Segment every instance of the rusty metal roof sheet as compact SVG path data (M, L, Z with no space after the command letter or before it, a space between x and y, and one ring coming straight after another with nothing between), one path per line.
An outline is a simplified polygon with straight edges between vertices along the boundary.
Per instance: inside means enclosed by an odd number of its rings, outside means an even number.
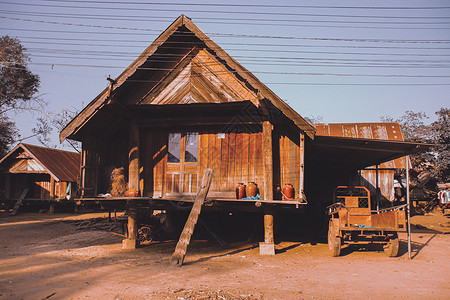
M327 124L312 124L316 129L316 135L321 136L343 137L382 140L399 141L404 141L400 126L398 123L331 123ZM405 159L401 158L396 159L380 164L379 168L406 168Z
M50 175L54 177L56 181L76 182L80 171L80 159L81 157L79 153L72 152L48 148L27 144L20 143L4 157L0 161L0 165L9 158L15 157L12 153L18 153L18 151L26 151L31 156L43 165Z

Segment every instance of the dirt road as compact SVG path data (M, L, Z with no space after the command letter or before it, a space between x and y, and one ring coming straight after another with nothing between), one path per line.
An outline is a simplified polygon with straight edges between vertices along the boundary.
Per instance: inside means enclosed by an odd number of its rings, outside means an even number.
M103 214L69 215L50 215L28 213L14 217L0 216L0 299L209 299L415 299L450 299L450 235L443 233L449 231L449 219L441 214L412 217L413 229L413 260L408 260L405 233L400 236L401 241L400 256L395 258L387 258L380 249L362 250L344 249L341 257L333 258L328 255L327 245L296 242L283 242L277 245L277 255L261 257L255 244L235 244L224 247L212 245L203 241L194 241L189 247L184 267L169 267L170 257L175 246L175 241L152 243L134 251L121 249L121 237L105 231L83 229L73 220L86 220Z

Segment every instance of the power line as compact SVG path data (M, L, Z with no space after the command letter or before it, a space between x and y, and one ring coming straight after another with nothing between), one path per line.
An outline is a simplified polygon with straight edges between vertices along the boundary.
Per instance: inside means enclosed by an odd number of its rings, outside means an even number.
M213 36L228 37L251 38L276 39L301 40L324 41L354 42L384 43L391 43L434 44L439 44L450 43L450 40L400 40L378 39L353 39L331 38L309 38L305 37L283 36L250 35L238 34L216 33L204 33L207 35ZM150 29L146 28L121 27L111 26L94 25L82 24L78 24L63 22L36 20L25 19L0 16L0 18L14 20L33 22L50 24L63 25L73 26L88 27L98 28L113 29L128 30L145 31L154 31L161 32L161 30ZM184 33L184 35L189 35L192 33ZM183 35L180 31L178 34Z
M351 83L347 82L343 83L339 83L333 82L334 83L301 82L289 82L284 81L280 82L265 82L264 85L278 85L301 86L334 86L338 87L343 86L393 86L391 87L400 86L433 86L450 86L450 83L424 83L420 82L412 83L391 83L393 82L385 83ZM63 75L71 77L74 75L82 76L86 76L92 78L98 78L98 76L93 76L92 73L75 73L71 72L69 73L65 72L57 71L57 76ZM156 83L160 81L144 80L138 80L128 79L127 81L131 82L142 83ZM38 71L41 73L55 74L54 70L43 69Z
M243 43L229 42L221 42L220 45L235 45L275 47L294 47L327 48L344 48L367 49L402 49L425 50L450 50L450 47L426 47L393 45L385 46L372 46L338 45L318 45L296 44L251 43L247 42ZM17 31L48 33L80 34L118 35L116 32L102 32L90 31L56 30L34 29L25 28L21 29L15 28L8 28L2 27L0 30ZM74 39L66 38L26 37L22 38L44 39L75 40L98 41L98 39ZM122 39L118 40L107 40L111 42L142 42L142 40L129 40ZM138 33L133 33L134 36L157 36L157 34L147 33ZM173 41L164 41L168 44L179 44L179 42ZM198 44L195 42L183 42L186 44ZM23 37L16 36L20 39Z
M238 74L247 73L263 74L278 75L296 75L319 76L339 76L350 77L348 76L357 77L395 77L418 78L450 78L450 75L442 75L404 74L360 74L338 73L330 73L308 72L286 72L264 71L232 71L229 70L225 71L216 71L215 74L226 73L234 73ZM56 66L75 67L98 68L116 68L125 69L127 66L115 66L93 65L70 64L64 63L55 63L51 64L41 63L30 63L36 65L49 65ZM155 71L174 71L170 68L157 68L139 67L138 70Z
M429 57L446 56L450 56L450 54L438 54L400 53L382 53L353 52L321 51L306 51L296 50L264 49L255 49L247 48L243 49L237 48L227 48L227 51L256 52L289 53L321 54L348 55L386 56L418 56ZM79 46L106 47L110 47L112 46L117 47L140 48L147 47L149 44L141 45L118 45L114 43L121 42L121 40L113 41L108 41L115 44L105 44L105 41L101 41L101 44L81 44L77 43L57 42L52 42L28 41L25 39L34 39L57 40L84 41L99 41L94 39L75 39L53 38L27 37L23 37L19 40L26 43L56 45ZM159 49L184 49L188 50L192 48L180 47L176 47L160 46ZM218 50L213 48L210 50ZM123 43L127 41L122 40ZM141 43L145 42L140 41Z
M357 62L389 62L398 63L402 62L407 63L446 63L450 62L450 60L421 60L379 59L367 59L353 58L349 59L341 58L323 58L307 57L265 56L257 56L233 55L233 58L248 58L252 59L256 58L268 60L276 60L288 62L291 61L303 61L307 60L318 61L334 61ZM59 49L37 48L29 48L33 50L42 51L46 53L54 53L85 54L94 54L102 56L113 56L133 55L128 52L108 51L101 51L73 50ZM174 54L168 53L162 54L153 54L152 57L165 58L180 58L184 56L184 54ZM136 53L136 57L146 57L141 55L141 53Z
M431 17L423 16L382 16L360 15L350 15L328 14L291 13L273 12L238 11L215 11L211 10L171 9L145 8L140 8L101 6L103 7L89 6L61 5L53 5L29 3L17 3L4 1L0 1L1 4L16 5L31 7L40 7L63 8L87 9L102 10L138 11L146 11L175 12L180 13L180 11L194 13L236 14L255 15L267 15L290 16L304 16L327 17L354 18L368 18L391 19L399 18L400 19L447 19L450 17L441 17L435 16Z
M378 64L374 63L370 64L365 64L355 63L349 62L345 64L341 64L334 62L330 62L319 64L311 62L296 63L288 62L267 62L267 60L251 59L241 60L241 62L246 65L271 66L277 66L296 67L300 66L331 67L360 67L371 68L375 67L392 68L450 68L450 64ZM33 54L33 57L47 58L60 59L69 59L86 60L117 61L117 58L106 57L101 57L98 55L93 54L94 57L66 56L48 55ZM174 61L168 60L158 60L158 62L166 63L167 62L169 63ZM124 61L127 60L128 61L130 57L124 55ZM216 63L209 63L205 65L219 65ZM83 55L89 55L87 54L80 54Z
M396 10L411 10L434 9L450 9L450 7L444 6L418 7L402 7L364 6L326 6L304 5L278 5L256 4L233 4L211 3L194 3L172 2L163 2L165 3L157 2L146 2L144 3L140 2L106 1L99 1L77 0L76 1L70 0L42 0L48 2L84 3L103 4L113 4L136 5L152 5L175 6L196 6L231 7L248 7L281 8L297 8L332 9L357 9Z
M450 24L450 22L397 22L375 21L358 21L326 20L282 19L266 19L242 18L198 17L196 19L196 23L229 24L255 25L286 26L317 26L315 25L306 25L303 23L322 23L345 24L367 24L400 25L445 25ZM124 16L123 14L119 15L102 14L101 17L97 14L58 13L60 14L43 12L31 12L8 10L0 10L1 13L5 13L17 15L40 16L51 17L83 19L106 20L148 21L153 20L172 20L172 17L151 16L147 15L143 16L131 15ZM413 27L401 27L400 29L450 29L447 27L443 28ZM341 26L345 28L373 28L398 29L395 27L357 27ZM299 24L269 23L267 22L282 22L301 23ZM237 21L247 21L243 23L235 22ZM255 22L265 22L263 23L252 23Z

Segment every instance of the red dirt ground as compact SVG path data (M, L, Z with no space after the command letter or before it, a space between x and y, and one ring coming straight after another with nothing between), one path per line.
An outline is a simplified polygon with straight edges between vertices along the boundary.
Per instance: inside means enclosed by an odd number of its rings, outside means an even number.
M385 256L381 249L343 249L342 256L335 258L329 256L326 244L308 244L289 242L277 243L277 256L261 256L255 244L233 244L226 247L214 246L203 241L195 241L189 246L185 264L181 268L169 266L170 257L175 247L175 241L152 243L136 250L121 250L121 237L105 231L82 229L69 220L83 220L106 215L98 214L71 215L67 214L49 215L33 213L24 213L14 217L3 214L0 218L0 299L209 299L419 299L450 299L450 234L449 218L439 213L413 217L412 250L413 260L408 259L405 234L400 235L401 245L399 257L391 258Z

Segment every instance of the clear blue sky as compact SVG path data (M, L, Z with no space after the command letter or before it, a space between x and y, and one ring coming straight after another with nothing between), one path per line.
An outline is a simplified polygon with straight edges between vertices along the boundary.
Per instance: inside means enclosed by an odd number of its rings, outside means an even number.
M324 122L377 122L381 116L400 117L406 110L423 111L434 120L434 112L450 104L450 2L425 0L391 1L239 1L184 1L180 0L160 1L98 1L9 0L0 2L0 34L19 38L28 50L31 59L30 68L41 77L40 95L48 102L48 112L57 113L65 109L80 110L107 86L106 76L110 74L114 78L127 66L164 30L182 13L189 17L213 40L302 115L308 117L322 116ZM14 116L23 137L29 135L38 115L20 114ZM58 144L56 131L52 143Z

